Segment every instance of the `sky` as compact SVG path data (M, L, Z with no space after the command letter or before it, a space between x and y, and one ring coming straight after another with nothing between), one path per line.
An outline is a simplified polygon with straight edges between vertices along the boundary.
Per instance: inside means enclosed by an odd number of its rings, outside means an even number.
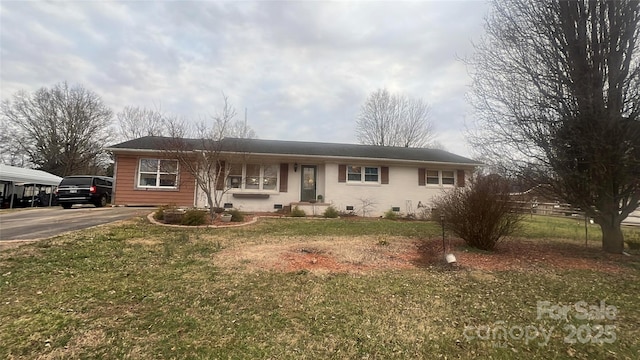
M195 121L203 120L221 110L223 92L238 112L238 121L246 121L260 139L356 143L355 122L368 95L380 88L429 102L437 140L445 150L464 156L472 156L464 137L465 125L473 119L473 112L465 99L470 87L469 70L461 59L473 55L473 43L480 39L489 5L484 1L317 1L138 1L117 2L97 1L2 1L0 6L0 96L4 101L21 89L30 92L65 81L95 92L116 113L126 106L147 107Z

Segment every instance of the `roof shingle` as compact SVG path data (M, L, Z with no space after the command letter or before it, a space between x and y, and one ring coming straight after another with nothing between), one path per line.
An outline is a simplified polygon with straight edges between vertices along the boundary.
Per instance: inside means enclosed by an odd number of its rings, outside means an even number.
M353 158L362 158L404 160L475 165L481 165L480 162L445 151L436 149L396 147L367 145L332 143L252 139L224 138L219 143L221 151L230 152L244 152L258 154L270 154L308 156L319 156ZM116 152L126 150L164 150L166 145L172 138L147 136L111 146L109 150ZM194 150L203 150L202 140L194 139L184 139L185 143Z

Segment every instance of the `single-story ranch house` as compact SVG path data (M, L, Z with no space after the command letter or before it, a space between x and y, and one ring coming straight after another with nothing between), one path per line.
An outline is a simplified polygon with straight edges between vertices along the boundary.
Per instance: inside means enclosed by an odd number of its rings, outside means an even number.
M433 199L447 189L463 185L480 163L476 161L441 150L429 149L329 143L225 138L215 144L225 170L225 181L218 181L215 191L224 191L223 199L224 207L253 212L266 212L298 206L308 214L321 214L327 206L332 205L338 210L368 216L379 216L390 210L406 214L415 214L424 209L429 209ZM154 206L169 204L185 207L206 207L206 196L198 188L193 176L180 165L166 148L170 138L148 136L120 143L109 148L115 157L113 205ZM195 157L202 151L202 141L193 139L182 139L190 145Z

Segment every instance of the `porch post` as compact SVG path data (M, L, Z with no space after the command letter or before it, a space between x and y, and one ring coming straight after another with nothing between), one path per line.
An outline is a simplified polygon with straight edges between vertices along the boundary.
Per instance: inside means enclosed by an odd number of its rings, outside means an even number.
M15 191L15 182L12 181L11 183L12 185L12 189L10 199L10 204L9 208L12 209L13 207Z

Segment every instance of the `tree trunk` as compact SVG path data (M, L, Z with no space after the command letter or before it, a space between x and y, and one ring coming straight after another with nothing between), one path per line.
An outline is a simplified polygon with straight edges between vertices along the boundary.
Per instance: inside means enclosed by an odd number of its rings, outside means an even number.
M209 206L209 213L212 219L215 219L217 216L216 210L219 206L218 202L214 200L213 195L209 192L205 192L207 197L207 201Z
M601 228L602 234L602 247L605 252L612 253L621 254L624 249L624 240L620 222L616 221L615 222L607 221L600 221L599 224Z

